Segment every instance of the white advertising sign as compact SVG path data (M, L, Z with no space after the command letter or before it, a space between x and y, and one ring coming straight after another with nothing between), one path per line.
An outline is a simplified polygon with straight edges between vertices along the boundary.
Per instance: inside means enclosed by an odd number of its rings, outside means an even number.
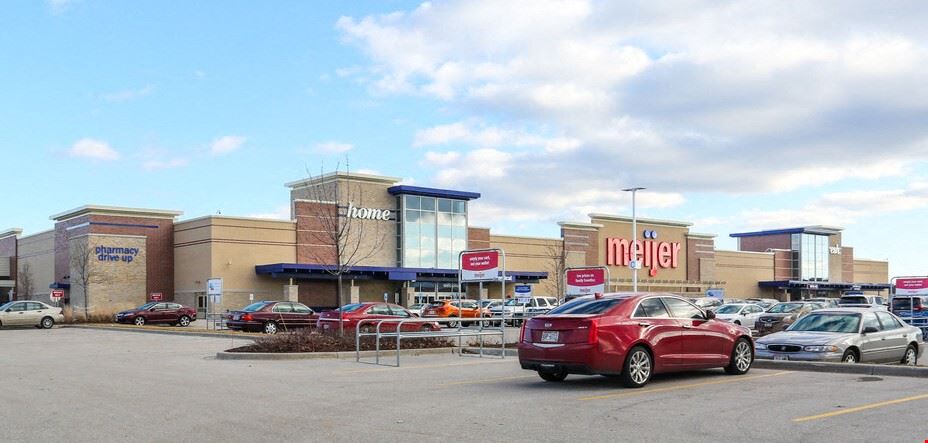
M566 296L581 296L605 292L606 274L605 269L599 268L590 268L586 269L568 269L566 279Z
M465 282L472 281L498 281L502 273L499 257L500 259L499 251L492 250L490 251L466 252L461 255L461 280Z

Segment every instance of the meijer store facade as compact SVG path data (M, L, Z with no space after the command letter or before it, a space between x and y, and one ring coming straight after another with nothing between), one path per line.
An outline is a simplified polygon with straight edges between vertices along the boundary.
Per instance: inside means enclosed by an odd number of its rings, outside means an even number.
M179 220L180 211L89 205L51 216L53 227L47 231L25 235L17 228L0 232L0 298L49 300L50 289L64 290L65 301L75 306L121 308L157 298L205 308L207 279L223 278L223 296L217 310L240 308L251 300L290 299L318 308L337 307L334 270L340 261L352 265L341 268L346 298L353 301L388 300L403 304L458 296L477 297L477 285L458 286L458 254L464 250L498 248L505 252L505 268L512 280L505 285L506 296L512 296L515 285L532 285L534 295L562 295L563 267L604 266L609 269L611 291L631 290L630 261L637 258L644 267L639 273L639 290L675 292L699 297L711 288L729 298L765 297L783 300L817 296L837 296L848 291L878 292L889 289L888 262L855 258L853 248L841 242L841 227L811 226L730 234L738 240L738 250L716 250L714 234L691 232L689 222L638 218L638 231L631 235L631 217L590 213L589 220L560 222L560 237L552 238L500 235L469 223L470 203L482 196L476 192L401 185L399 178L339 172L290 183L291 221L215 215ZM502 298L500 285L485 285L483 297Z

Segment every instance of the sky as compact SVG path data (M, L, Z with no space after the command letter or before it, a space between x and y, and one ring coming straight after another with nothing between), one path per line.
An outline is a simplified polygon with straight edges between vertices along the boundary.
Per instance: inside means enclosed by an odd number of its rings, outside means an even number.
M890 261L890 275L927 275L928 181L928 10L922 2L642 1L444 1L310 2L288 1L116 2L92 0L13 1L5 3L0 18L0 157L5 185L0 227L22 227L25 235L52 228L49 216L87 203L182 210L186 219L211 214L289 218L287 182L338 168L398 177L406 184L482 192L471 208L471 224L502 233L554 237L560 233L556 221L588 221L588 213L631 214L630 199L621 189L639 185L638 216L693 222L692 232L715 233L718 249L736 249L732 232L822 224L844 227L843 244L855 247L855 257Z

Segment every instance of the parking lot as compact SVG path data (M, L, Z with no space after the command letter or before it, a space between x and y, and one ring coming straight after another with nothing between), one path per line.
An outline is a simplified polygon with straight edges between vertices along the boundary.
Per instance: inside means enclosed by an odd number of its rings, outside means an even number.
M193 337L113 331L57 328L51 330L17 329L0 331L0 411L4 421L2 441L248 441L409 441L475 440L480 441L864 441L923 442L928 436L924 410L928 407L928 384L922 379L761 370L753 370L743 377L728 376L719 370L656 377L647 387L637 390L622 389L617 381L602 377L571 376L561 384L544 383L534 374L520 369L516 358L497 359L436 355L404 358L401 369L359 364L349 360L243 361L215 360L215 352L245 343L242 339Z

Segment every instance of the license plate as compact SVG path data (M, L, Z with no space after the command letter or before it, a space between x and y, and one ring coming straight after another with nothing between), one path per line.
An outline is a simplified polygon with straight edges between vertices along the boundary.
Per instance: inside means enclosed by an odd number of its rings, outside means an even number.
M789 360L789 356L785 355L774 355L774 360L780 360L784 361Z
M233 320L237 320L236 321L240 320L240 315L234 315Z
M544 331L542 332L541 341L544 342L557 342L559 337L559 332L557 331Z
M325 323L321 326L323 326L323 329L329 329L330 325L326 323Z

